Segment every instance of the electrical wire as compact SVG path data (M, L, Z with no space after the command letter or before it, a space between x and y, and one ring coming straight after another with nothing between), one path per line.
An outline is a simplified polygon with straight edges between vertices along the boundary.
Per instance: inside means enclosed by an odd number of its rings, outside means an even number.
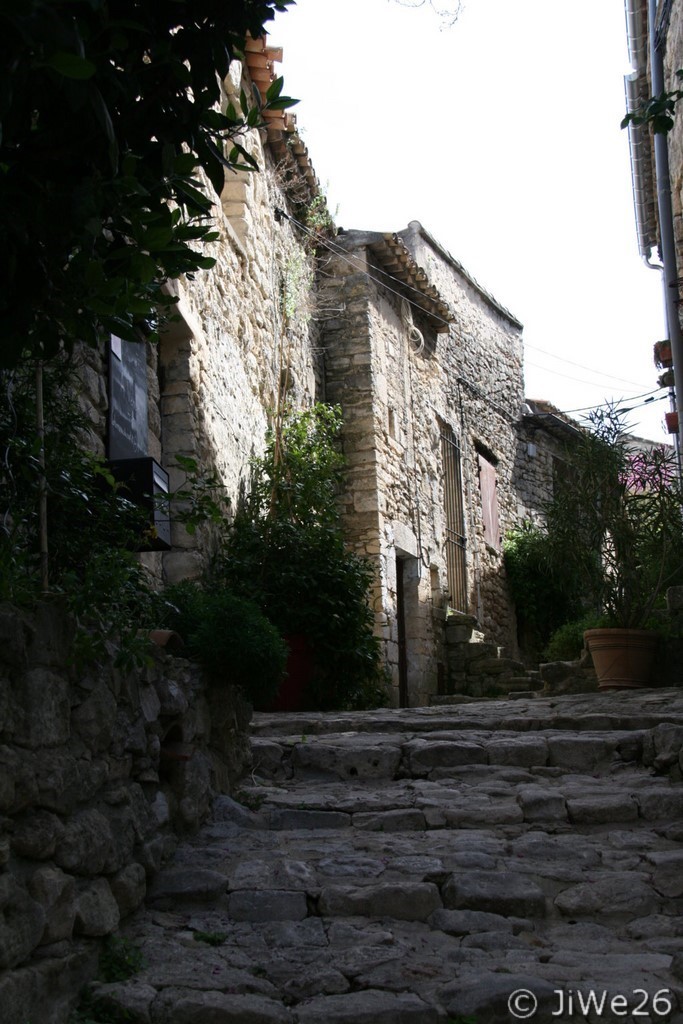
M533 367L541 370L546 373L561 377L562 379L576 382L593 387L598 387L603 389L607 386L602 382L589 381L583 378L579 378L573 375L565 373L559 370L554 370L537 363L529 359L525 359L525 366ZM614 380L618 380L618 378L611 378ZM634 383L633 387L638 387Z
M612 401L607 401L594 405L590 405L568 410L561 410L563 414L577 413L582 412L589 412L595 409L606 408L615 405L620 405L626 402L636 401L641 398L645 398L649 400L644 402L636 408L643 407L655 401L663 400L667 398L667 394L661 395L657 398L650 398L650 396L656 396L661 389L655 389L655 390L634 396L626 397Z
M637 388L639 385L635 382L631 381L608 374L601 371L594 370L590 367L565 358L533 345L525 341L524 344L525 348L533 350L578 368L586 370L593 374L617 381L621 383L630 385ZM539 364L530 362L529 365L533 365L543 369L547 369ZM560 372L548 369L547 372L556 373Z
M370 272L362 261L344 248L319 235L285 211L281 211L281 215L309 236L316 239L316 244L321 245L353 269L362 273L371 281L385 289L420 312L425 313L445 326L450 327L449 321L426 309L414 300L406 296L404 291L399 292ZM560 410L564 416L576 412L589 412L593 409L606 408L612 405L635 401L639 398L657 394L658 388L654 391L626 397L615 402L607 402L586 406L571 410ZM629 383L637 387L635 383L603 373L554 355L532 345L527 346L552 357L613 380ZM478 397L490 404L499 412L510 418L508 414L480 389L461 376L458 381L477 393ZM401 288L421 296L421 292L412 286L398 280L394 275L378 267L375 272L393 283L400 284ZM561 377L591 386L599 387L600 383L588 381L555 371L532 362L528 361L530 365ZM628 412L652 403L645 402L628 410ZM661 396L658 401L667 396Z

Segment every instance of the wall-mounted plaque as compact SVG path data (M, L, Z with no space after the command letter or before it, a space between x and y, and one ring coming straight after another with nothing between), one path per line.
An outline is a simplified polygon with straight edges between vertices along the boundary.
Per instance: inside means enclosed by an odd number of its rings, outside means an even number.
M148 402L146 344L144 340L134 343L112 335L109 348L109 409L108 432L108 455L110 459L136 458L148 454Z

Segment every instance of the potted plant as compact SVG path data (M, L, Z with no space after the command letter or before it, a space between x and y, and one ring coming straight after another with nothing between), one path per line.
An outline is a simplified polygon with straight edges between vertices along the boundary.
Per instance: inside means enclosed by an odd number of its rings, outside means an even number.
M677 409L665 413L665 420L668 434L677 434L679 429L679 418Z
M626 433L622 415L610 407L591 416L590 428L584 431L567 456L566 471L557 482L554 497L548 508L548 531L556 558L573 560L580 574L588 609L595 614L597 628L586 630L585 637L602 690L647 685L658 643L658 609L662 606L666 588L679 578L683 569L683 496L676 473L675 455L669 446L638 444Z
M664 369L672 366L672 350L670 340L663 340L655 343L654 348L654 360L657 367Z

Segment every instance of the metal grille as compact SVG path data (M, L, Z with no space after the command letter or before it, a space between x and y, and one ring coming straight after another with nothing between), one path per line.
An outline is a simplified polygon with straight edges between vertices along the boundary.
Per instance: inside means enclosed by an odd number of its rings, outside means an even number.
M444 474L444 494L446 521L446 556L448 583L450 595L450 606L458 611L467 612L466 536L461 468L461 450L453 432L447 428L442 428L441 437Z

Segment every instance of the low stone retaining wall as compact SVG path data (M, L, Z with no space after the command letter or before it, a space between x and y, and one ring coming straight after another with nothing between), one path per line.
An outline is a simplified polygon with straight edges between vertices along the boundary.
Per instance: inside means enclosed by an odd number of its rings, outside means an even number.
M196 829L207 818L213 798L243 774L249 763L247 732L250 710L233 690L210 693L197 666L155 648L149 667L124 672L115 666L113 657L79 672L68 664L73 629L59 604L44 603L31 616L4 605L0 609L0 999L2 1024L62 1024L81 984L95 974L101 938L110 934L144 900L148 880L172 853L180 837Z

